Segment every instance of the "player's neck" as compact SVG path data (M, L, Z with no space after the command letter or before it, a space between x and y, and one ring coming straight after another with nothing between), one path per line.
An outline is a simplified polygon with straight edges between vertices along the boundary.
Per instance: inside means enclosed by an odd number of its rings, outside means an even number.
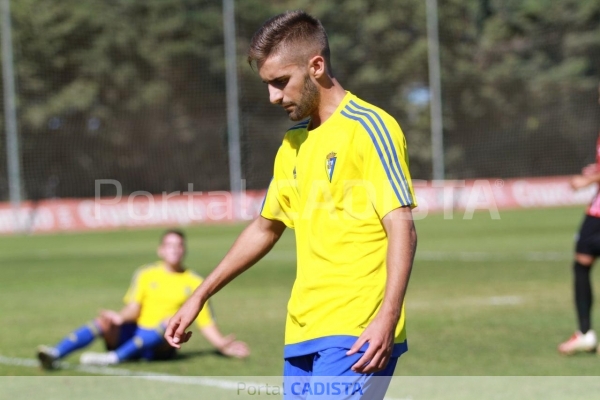
M334 113L346 95L346 92L336 79L332 77L330 87L320 87L320 100L318 108L311 115L311 121L309 129L312 130L317 128L327 121Z
M183 272L185 269L182 263L177 264L173 265L163 261L164 266L168 271L173 272L180 273L178 272Z

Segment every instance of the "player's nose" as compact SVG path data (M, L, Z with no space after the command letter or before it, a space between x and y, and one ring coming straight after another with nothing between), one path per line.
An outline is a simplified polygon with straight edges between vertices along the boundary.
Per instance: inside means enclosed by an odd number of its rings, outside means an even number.
M270 102L273 104L282 104L283 94L281 90L276 88L271 85L269 85L269 92Z

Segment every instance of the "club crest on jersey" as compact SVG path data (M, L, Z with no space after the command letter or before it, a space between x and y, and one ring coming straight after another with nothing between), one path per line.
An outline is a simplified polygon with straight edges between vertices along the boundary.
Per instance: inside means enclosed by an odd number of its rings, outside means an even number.
M329 182L331 182L337 158L337 153L333 152L330 152L326 157L326 169L327 175Z

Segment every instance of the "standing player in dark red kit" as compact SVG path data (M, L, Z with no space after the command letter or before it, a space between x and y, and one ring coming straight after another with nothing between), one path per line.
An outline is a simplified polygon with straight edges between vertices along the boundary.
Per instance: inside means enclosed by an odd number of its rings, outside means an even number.
M558 346L559 353L568 355L580 352L594 351L598 345L597 335L591 328L591 311L593 300L593 295L590 276L591 268L595 260L600 254L600 189L587 210L577 238L574 261L574 295L579 325L579 329L569 339ZM577 190L600 182L600 135L596 147L596 162L583 168L581 175L574 176L571 182L573 189Z

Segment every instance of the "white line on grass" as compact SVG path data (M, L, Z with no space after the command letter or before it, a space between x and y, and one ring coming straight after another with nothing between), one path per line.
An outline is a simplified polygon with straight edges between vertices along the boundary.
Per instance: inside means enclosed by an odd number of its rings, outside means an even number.
M257 387L265 383L260 383L244 381L232 381L223 379L200 377L183 376L145 371L137 371L120 368L97 366L88 366L64 362L60 362L61 369L70 369L81 372L98 375L113 376L126 376L141 379L181 384L195 385L218 388L228 390L239 390L239 384L242 383L248 386L253 386ZM32 367L39 368L39 364L38 360L12 357L8 357L0 355L0 364L13 366ZM397 399L387 397L383 400L411 400L409 399Z
M454 260L468 262L487 262L520 261L539 262L558 261L569 261L572 257L571 253L561 252L497 252L477 252L455 251L418 251L415 258L418 260L431 261L441 261Z
M409 298L406 303L407 309L434 309L436 310L452 308L478 307L495 306L517 306L523 304L525 301L523 297L515 295L509 295L507 296L475 297L466 297L453 300L446 300L442 302L438 301L418 301L420 300L411 301Z
M503 305L518 305L522 303L523 303L523 298L519 296L493 296L487 299L487 300L490 305L498 306Z
M60 369L71 369L77 371L91 374L111 376L127 376L145 379L175 383L197 385L214 387L231 390L238 390L237 382L220 379L200 377L181 376L161 373L142 371L137 371L120 368L97 366L91 366L75 364L71 364L66 362L60 362ZM0 356L0 364L16 366L33 367L39 367L39 362L34 359L29 359ZM259 385L258 383L250 382L243 382L249 385Z
M83 247L77 248L44 248L32 249L24 253L18 250L11 251L9 249L0 254L0 260L25 259L36 259L45 260L57 258L74 257L107 257L129 255L152 255L153 249L146 244L140 243L129 244L123 247L103 248L103 249ZM193 240L188 243L189 247L204 249L211 249L220 246L230 246L232 240L227 237L217 237L215 238L205 238Z
M517 261L540 262L563 261L568 261L572 259L572 254L568 252L546 252L542 251L520 252L482 252L460 251L433 251L417 250L416 260L431 261L448 261L450 260L468 262L494 262ZM0 256L0 260L25 259L36 259L45 260L57 258L72 257L102 257L126 255L136 255L149 254L147 249L122 249L104 250L100 252L93 250L62 250L46 250L45 249L30 252L25 255L18 253L5 253ZM294 262L296 258L296 252L293 250L272 250L262 260L273 262L280 262L287 261Z
M520 252L482 252L460 251L433 251L417 250L415 258L418 261L451 261L474 262L499 262L514 261L537 262L549 262L568 261L572 259L572 254L568 252L546 252L542 251ZM288 261L295 261L296 252L292 250L273 250L264 257L264 260L277 262Z

